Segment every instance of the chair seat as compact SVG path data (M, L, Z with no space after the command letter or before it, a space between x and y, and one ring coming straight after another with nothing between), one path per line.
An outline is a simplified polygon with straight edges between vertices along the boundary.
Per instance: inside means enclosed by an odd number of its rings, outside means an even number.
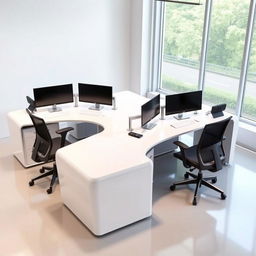
M59 137L55 137L57 138L53 138L52 141L52 147L49 160L55 160L55 156L56 152L60 147L61 143L61 138ZM70 144L71 143L66 140L65 142L65 146Z
M200 167L197 155L197 145L190 147L185 150L186 154L185 158L186 164L187 164L194 167L198 169ZM202 158L205 163L213 163L213 157L211 153L212 152L205 150L207 151L202 152ZM177 158L183 161L182 153L180 152L176 152L172 155ZM208 171L214 170L214 167L209 167Z

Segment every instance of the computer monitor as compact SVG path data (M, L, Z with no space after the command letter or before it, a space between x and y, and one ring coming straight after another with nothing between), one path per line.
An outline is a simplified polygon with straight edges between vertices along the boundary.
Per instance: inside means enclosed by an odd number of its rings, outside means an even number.
M187 116L183 116L183 113L186 112L200 110L202 106L202 91L195 91L193 92L183 93L171 95L166 95L166 105L165 109L166 115L176 114L180 114L178 116L174 116L178 119L190 118Z
M153 123L149 123L152 119L160 113L160 94L159 94L141 106L141 126L145 129L151 129L157 124Z
M57 104L61 104L73 102L73 88L72 84L63 84L65 85L60 85L44 87L36 88L33 89L35 103L36 107L40 107L52 105L52 108L48 110L51 112L57 111L60 111L61 109L56 107Z
M98 110L102 109L103 108L99 105L101 104L106 105L112 105L113 90L111 86L96 85L92 84L78 83L79 97L79 101L83 102L94 103L96 104L89 109Z

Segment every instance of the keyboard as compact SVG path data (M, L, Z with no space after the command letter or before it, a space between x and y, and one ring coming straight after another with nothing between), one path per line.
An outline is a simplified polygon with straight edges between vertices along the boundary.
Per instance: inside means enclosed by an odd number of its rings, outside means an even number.
M171 126L175 128L179 128L187 126L193 125L197 122L192 119L187 119L189 120L183 120L175 121L171 123Z

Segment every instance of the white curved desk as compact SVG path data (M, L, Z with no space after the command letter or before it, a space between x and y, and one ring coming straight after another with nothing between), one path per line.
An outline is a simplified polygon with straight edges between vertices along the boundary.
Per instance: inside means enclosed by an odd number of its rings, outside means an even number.
M154 146L166 140L194 130L197 138L205 124L218 121L226 117L214 119L210 116L206 116L204 111L192 117L192 121L196 119L192 124L179 128L174 128L169 125L173 122L178 122L169 116L164 120L157 120L157 126L150 130L141 130L139 121L134 123L137 132L143 133L143 137L139 139L128 136L128 117L140 114L141 105L149 99L127 91L115 94L118 110L113 110L107 107L99 112L88 110L85 104L81 103L79 108L68 107L57 113L39 112L38 115L44 118L46 122L69 121L85 121L99 124L105 128L102 132L58 150L56 156L62 198L64 203L94 234L99 236L150 216L152 212L152 197L153 161L146 155ZM11 136L18 136L19 131L26 125L32 125L24 110L8 113ZM237 119L233 118L226 132L227 138L225 142L225 149L228 163L232 163L237 132Z

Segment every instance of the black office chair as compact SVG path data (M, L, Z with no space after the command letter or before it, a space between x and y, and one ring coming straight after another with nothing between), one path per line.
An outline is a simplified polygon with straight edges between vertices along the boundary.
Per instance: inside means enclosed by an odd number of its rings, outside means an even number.
M26 110L30 117L33 123L36 133L36 138L33 146L31 158L36 162L42 162L46 163L50 161L55 161L55 154L58 149L70 143L66 140L66 136L69 131L73 130L73 128L69 127L57 130L56 133L62 137L51 138L49 131L43 119L38 117L34 115L27 109ZM47 190L47 193L50 194L52 193L52 188L58 176L56 164L54 162L53 167L43 167L39 170L42 174L45 170L49 171L37 177L32 179L29 183L30 187L34 185L34 181L50 175L52 175L52 180L51 178L50 186Z
M173 155L177 158L183 161L183 165L187 168L190 168L189 172L186 172L184 175L185 180L175 183L170 186L170 190L175 191L176 186L180 185L191 184L196 184L196 188L194 194L193 205L197 205L197 195L199 187L203 185L216 191L221 194L221 198L223 201L226 197L225 193L220 189L206 181L210 180L213 184L217 182L217 177L208 177L204 178L202 174L202 170L207 170L213 172L221 170L225 160L225 155L223 147L224 133L229 122L231 117L221 121L206 125L202 133L198 144L191 147L189 147L185 144L179 141L173 142L180 148L180 152L175 152ZM196 175L190 172L194 170L194 169L198 169L198 174ZM190 175L193 179L188 180Z

